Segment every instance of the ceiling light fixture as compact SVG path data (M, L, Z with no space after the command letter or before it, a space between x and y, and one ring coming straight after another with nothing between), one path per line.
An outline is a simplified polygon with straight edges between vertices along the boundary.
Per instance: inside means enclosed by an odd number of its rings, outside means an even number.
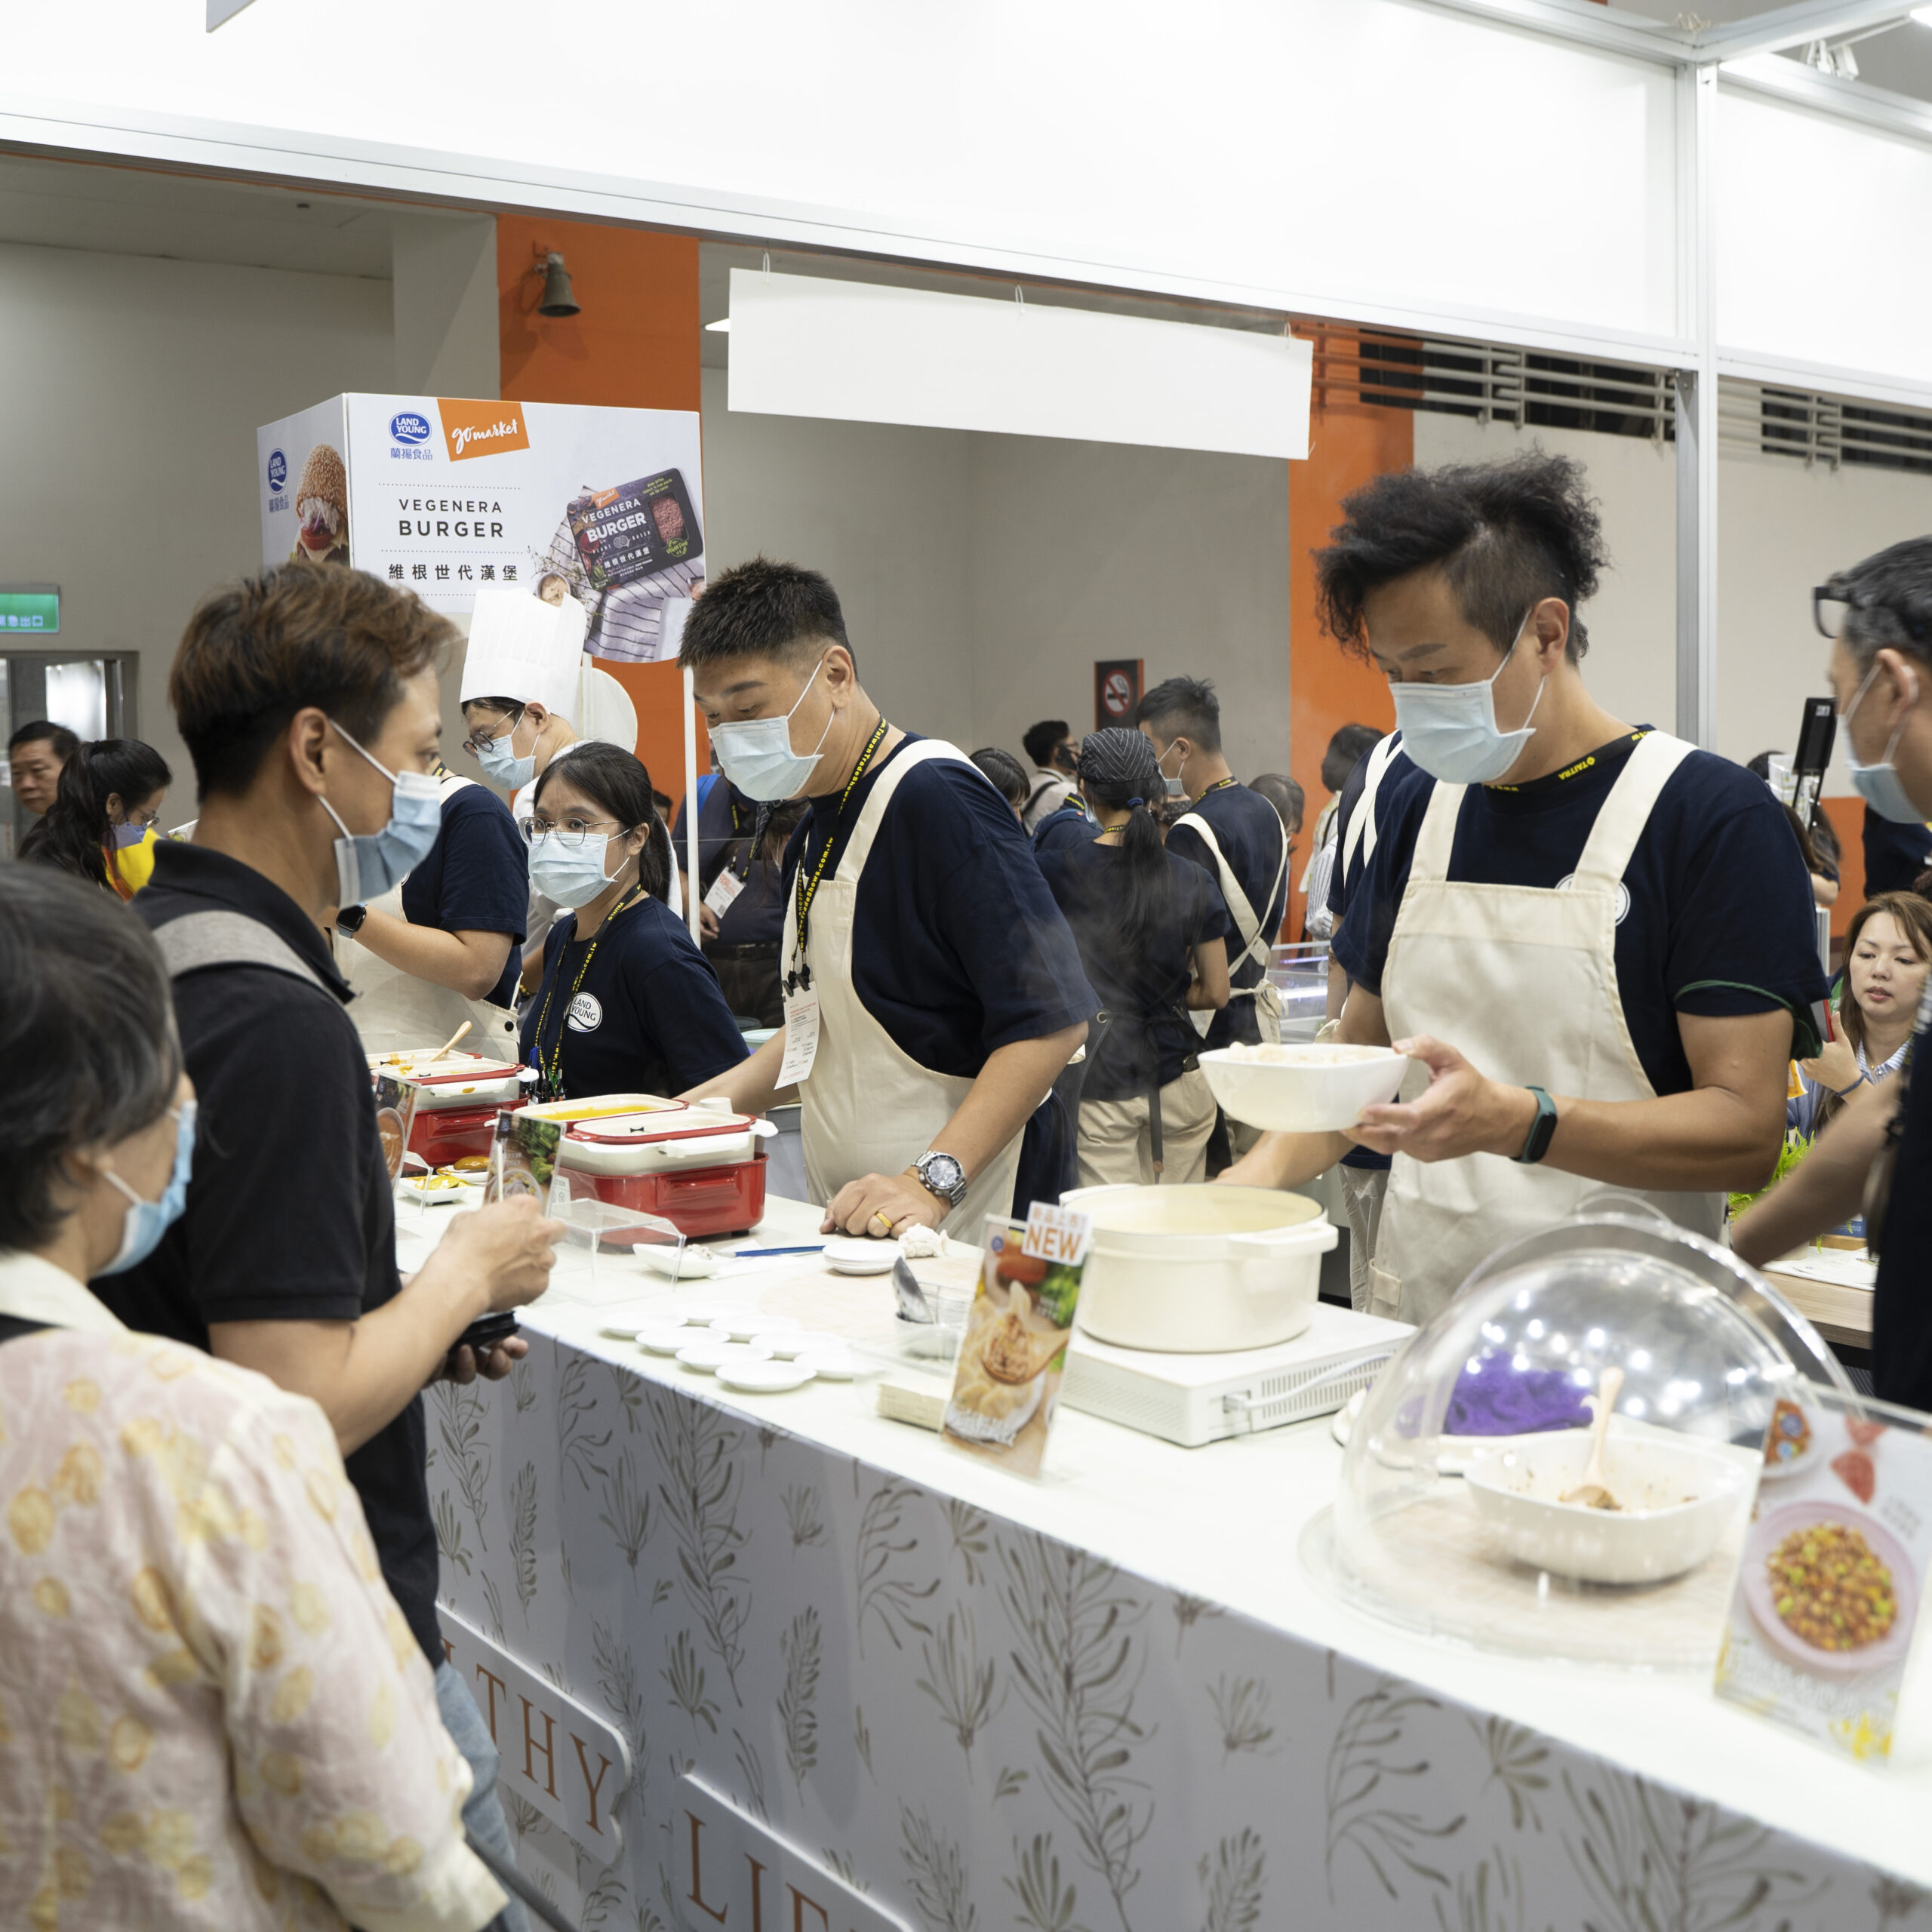
M552 317L572 317L581 312L581 306L574 297L571 281L562 253L552 251L547 253L543 268L531 271L544 275L544 288L537 309L540 315Z

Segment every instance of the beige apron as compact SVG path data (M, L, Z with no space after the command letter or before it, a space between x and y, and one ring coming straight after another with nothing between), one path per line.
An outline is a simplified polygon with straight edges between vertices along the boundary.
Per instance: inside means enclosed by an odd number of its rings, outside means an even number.
M843 1186L869 1173L899 1174L926 1152L971 1089L972 1078L936 1073L912 1060L865 1008L852 986L852 935L858 882L900 781L914 765L942 758L971 766L955 747L938 740L923 740L901 746L875 782L832 873L821 879L811 904L808 961L820 1008L816 1057L801 1088L802 1149L811 1199L825 1206ZM943 1225L947 1234L978 1244L987 1213L1011 1214L1023 1139L1017 1133L975 1178ZM790 961L796 943L796 891L788 894L780 959Z
M470 1000L454 989L413 976L383 960L371 950L337 934L337 964L355 995L349 1011L367 1053L383 1053L439 1045L468 1020L472 1026L459 1050L515 1062L519 1057L517 1021L512 1009L484 1000ZM407 921L401 903L402 881L368 903L370 909ZM444 800L475 781L448 774L440 781Z
M1663 786L1692 747L1655 732L1640 741L1601 808L1574 875L1558 889L1446 880L1457 818L1466 787L1437 783L1427 809L1387 955L1382 995L1391 1039L1426 1034L1452 1045L1491 1078L1598 1101L1623 1103L1656 1097L1630 1038L1617 987L1614 944L1623 873ZM1568 1217L1604 1183L1485 1153L1426 1164L1395 1155L1371 1269L1374 1312L1423 1323L1446 1305L1475 1266L1506 1243ZM1722 1233L1722 1197L1715 1193L1639 1194L1678 1224L1715 1240Z
M1241 945L1238 953L1230 949L1228 965L1230 977L1247 961L1257 960L1262 970L1260 979L1252 987L1231 987L1230 999L1254 999L1259 1037L1263 1042L1278 1044L1281 1038L1281 1000L1278 989L1266 976L1275 935L1263 930L1262 921L1287 869L1288 840L1283 826L1281 858L1260 913L1255 910L1228 862L1208 820L1192 811L1175 820L1176 826L1189 826L1206 844L1217 866L1220 891L1235 921ZM1189 1014L1198 1035L1204 1037L1215 1016L1209 1011L1198 1008Z

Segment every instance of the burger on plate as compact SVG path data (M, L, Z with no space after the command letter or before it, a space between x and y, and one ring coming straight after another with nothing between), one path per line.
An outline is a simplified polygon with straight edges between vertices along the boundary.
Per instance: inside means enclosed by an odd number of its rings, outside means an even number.
M295 500L300 524L291 561L304 559L318 563L347 563L349 559L346 470L341 456L326 443L316 445L308 454Z

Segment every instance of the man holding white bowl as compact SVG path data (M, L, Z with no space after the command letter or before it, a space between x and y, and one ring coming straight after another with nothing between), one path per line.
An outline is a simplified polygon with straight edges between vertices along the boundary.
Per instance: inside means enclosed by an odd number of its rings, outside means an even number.
M1444 1306L1475 1266L1506 1243L1565 1218L1605 1186L1644 1198L1680 1225L1716 1238L1726 1192L1761 1186L1783 1140L1787 1062L1817 1048L1812 1005L1824 996L1804 863L1774 798L1744 768L1657 731L1617 720L1589 694L1579 666L1589 640L1575 614L1607 562L1598 518L1575 463L1537 451L1505 463L1383 475L1348 498L1330 546L1315 553L1324 627L1390 678L1404 749L1414 764L1384 806L1380 835L1336 949L1351 983L1338 1039L1405 1052L1414 1062L1399 1100L1367 1107L1346 1131L1266 1135L1223 1181L1288 1188L1312 1180L1355 1143L1395 1157L1371 1270L1374 1312L1420 1323Z

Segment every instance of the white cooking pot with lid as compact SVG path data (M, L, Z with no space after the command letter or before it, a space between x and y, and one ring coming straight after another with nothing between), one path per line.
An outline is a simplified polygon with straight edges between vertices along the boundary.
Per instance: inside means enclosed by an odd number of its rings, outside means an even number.
M1062 1205L1088 1214L1094 1225L1094 1244L1082 1277L1078 1324L1096 1339L1128 1348L1186 1353L1223 1352L1269 1346L1299 1336L1313 1321L1322 1255L1336 1245L1338 1233L1315 1201L1281 1190L1214 1184L1147 1186L1127 1184L1073 1190L1062 1195Z

